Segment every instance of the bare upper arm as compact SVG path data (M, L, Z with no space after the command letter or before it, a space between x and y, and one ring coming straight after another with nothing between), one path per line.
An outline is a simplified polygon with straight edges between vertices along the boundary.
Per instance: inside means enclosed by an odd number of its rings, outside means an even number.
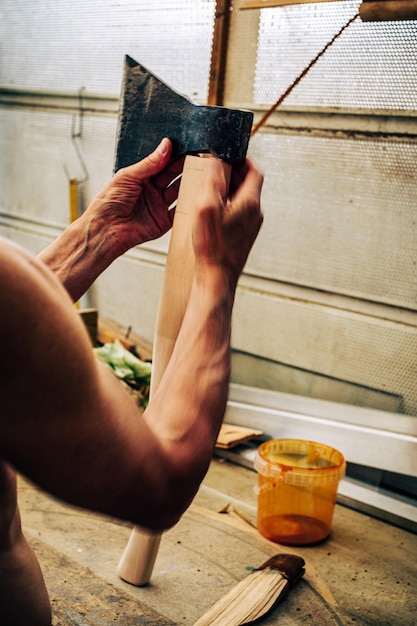
M0 334L3 356L0 362L0 390L2 407L0 413L0 454L12 462L17 469L51 492L73 503L143 523L147 521L146 512L159 506L157 488L162 461L157 439L148 428L132 398L106 368L94 358L88 335L68 295L55 277L41 262L13 244L0 240L0 291L3 295L0 311Z
M74 362L76 361L81 372L85 366L90 367L90 347L87 340L87 335L66 291L52 273L37 258L10 242L2 239L0 249L0 291L2 295L2 305L0 311L0 333L2 346L8 357L0 361L1 372L8 380L9 385L13 380L17 384L25 382L34 397L40 399L41 395L35 383L44 375L43 385L48 388L48 397L53 399L55 386L61 377L67 383L66 387L70 388L76 382L67 374L74 373Z
M8 360L0 360L0 455L14 465L16 469L48 491L73 504L119 517L149 528L167 528L175 523L188 505L206 469L213 445L210 424L213 414L207 410L207 400L213 389L209 379L206 390L199 393L196 402L189 402L195 395L188 382L190 376L183 376L181 391L178 386L177 363L168 377L168 384L161 385L143 417L132 398L103 364L95 359L87 332L68 295L53 273L40 261L13 244L0 240L0 292L3 296L0 311L0 341ZM182 363L186 363L189 371L194 371L193 362L203 360L206 369L210 369L202 344L194 339L184 352ZM218 422L222 416L216 409L214 413Z

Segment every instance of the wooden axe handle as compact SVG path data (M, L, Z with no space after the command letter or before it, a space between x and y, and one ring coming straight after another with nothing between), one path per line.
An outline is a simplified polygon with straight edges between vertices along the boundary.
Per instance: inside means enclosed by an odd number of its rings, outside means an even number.
M182 322L189 298L194 272L194 255L192 242L191 219L196 200L203 184L209 159L188 155L185 160L166 263L164 281L161 293L155 330L153 353L150 398L156 390L170 359ZM123 580L138 586L146 585L150 580L162 533L145 530L135 525L118 566L118 574ZM230 181L231 166L223 162L227 183Z

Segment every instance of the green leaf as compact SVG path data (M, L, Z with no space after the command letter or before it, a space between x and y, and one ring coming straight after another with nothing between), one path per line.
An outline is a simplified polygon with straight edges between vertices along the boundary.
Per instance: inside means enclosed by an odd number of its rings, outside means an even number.
M134 380L149 385L151 376L151 364L147 362L142 361L134 355L128 350L123 347L119 340L115 340L114 343L104 344L102 347L94 348L94 352L100 360L110 366L117 377L123 380Z

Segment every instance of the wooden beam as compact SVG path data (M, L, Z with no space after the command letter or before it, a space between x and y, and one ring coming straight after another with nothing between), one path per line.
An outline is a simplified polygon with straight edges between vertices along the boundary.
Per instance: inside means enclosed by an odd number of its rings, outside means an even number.
M369 0L364 0L359 8L359 14L363 22L388 21L394 21L417 20L417 0L381 0L377 1Z
M122 344L124 348L130 351L144 361L151 361L152 359L153 347L151 343L132 332L130 328L124 327L112 320L99 318L97 324L98 324L97 333L97 339L101 344L112 343L117 339Z
M270 8L288 5L299 4L309 4L319 2L325 2L340 1L338 0L245 0L242 4L240 8L241 10L250 9L257 9Z
M392 21L417 20L417 0L363 0L359 10L359 14L363 22L382 21ZM298 4L309 4L313 3L339 1L337 0L243 0L240 10L249 9L253 9L272 8L282 6Z
M229 26L230 20L231 0L216 0L216 5L214 29L209 83L208 100L208 105L223 105L225 76L226 68L226 60L228 45Z

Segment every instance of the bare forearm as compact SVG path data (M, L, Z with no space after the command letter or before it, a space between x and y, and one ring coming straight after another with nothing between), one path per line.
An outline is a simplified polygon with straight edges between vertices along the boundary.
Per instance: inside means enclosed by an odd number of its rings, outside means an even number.
M178 339L168 366L145 416L151 429L159 434L163 433L163 447L175 471L184 475L184 490L193 495L206 471L212 455L214 445L224 416L227 400L230 371L230 335L234 290L217 271L214 276L209 276L204 282L194 279L190 299Z
M98 220L86 214L68 227L57 239L38 255L38 258L52 270L66 289L74 301L78 300L88 289L94 281L111 263L118 256L112 253L111 236L105 232Z

